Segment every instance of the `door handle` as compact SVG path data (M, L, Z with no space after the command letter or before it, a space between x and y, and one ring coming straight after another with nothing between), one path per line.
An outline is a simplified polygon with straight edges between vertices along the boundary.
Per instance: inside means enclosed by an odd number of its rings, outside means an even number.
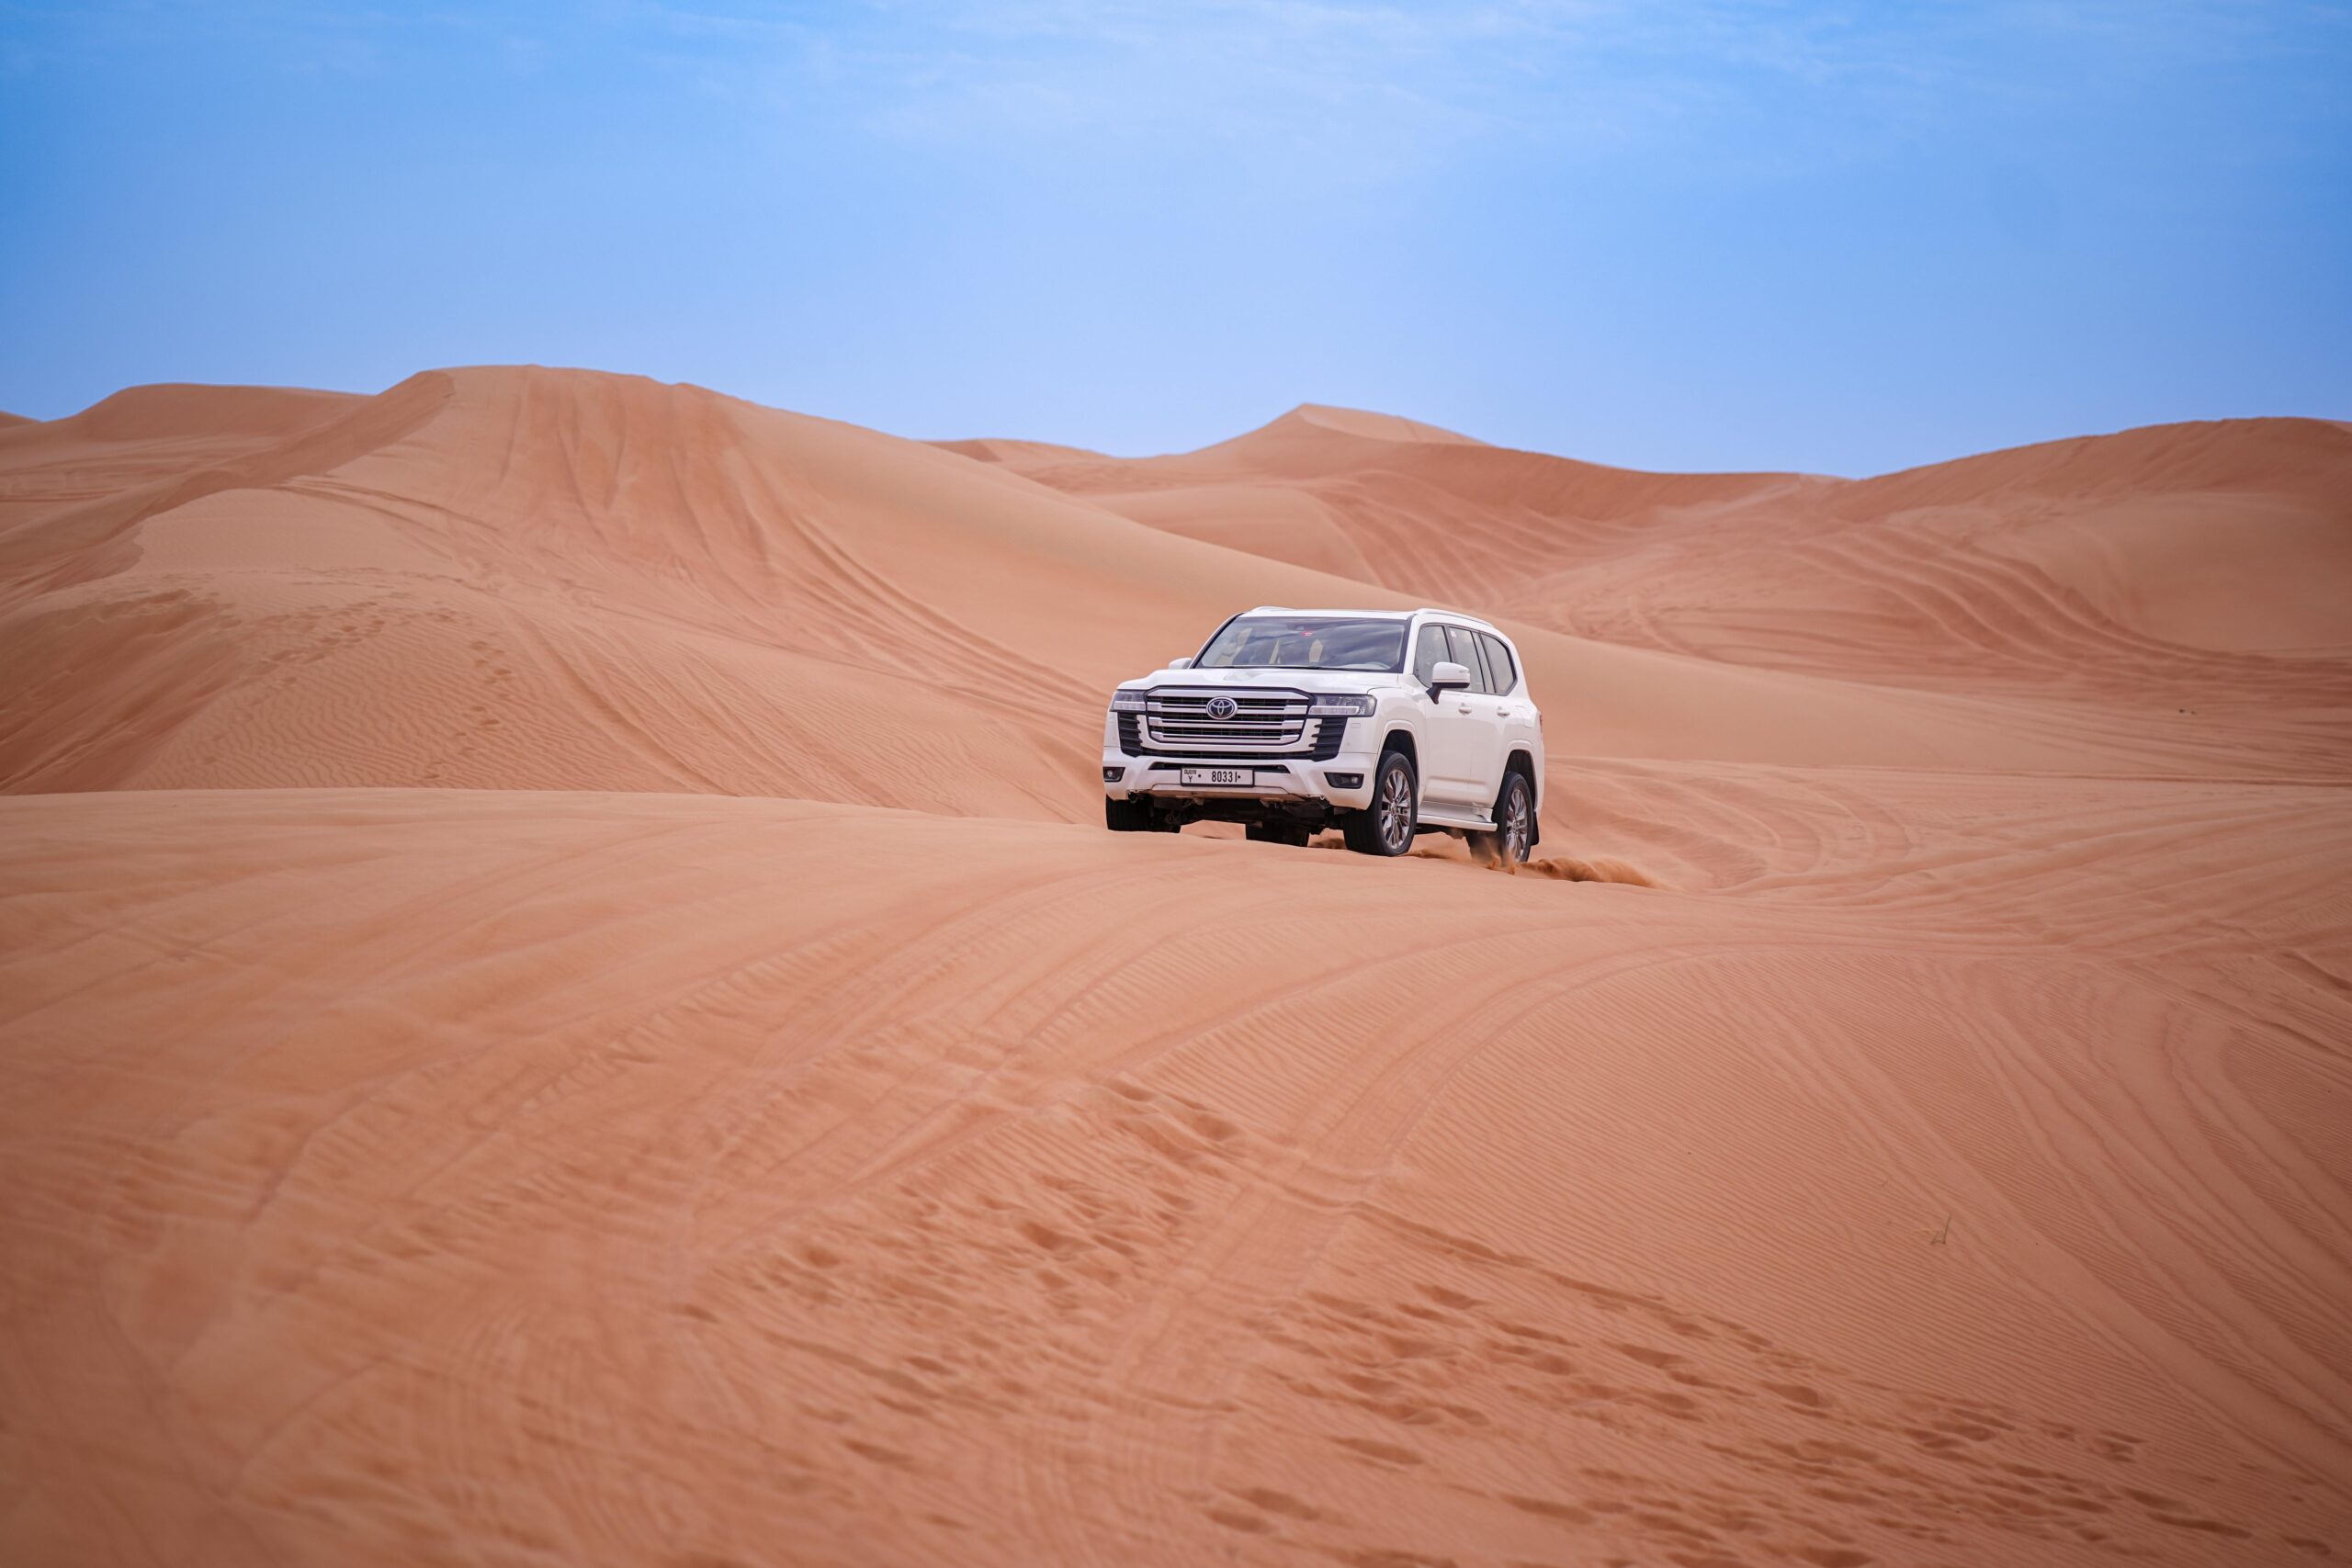
M1472 711L1471 705L1465 703L1457 705L1457 712L1467 714Z

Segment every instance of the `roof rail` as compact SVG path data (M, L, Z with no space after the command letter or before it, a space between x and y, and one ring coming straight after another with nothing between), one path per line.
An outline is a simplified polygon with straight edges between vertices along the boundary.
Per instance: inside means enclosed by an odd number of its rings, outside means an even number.
M1329 608L1314 609L1277 604L1260 604L1241 614L1360 614L1386 615L1442 615L1493 628L1495 624L1487 617L1456 608L1427 604L1406 610L1382 609L1354 610Z

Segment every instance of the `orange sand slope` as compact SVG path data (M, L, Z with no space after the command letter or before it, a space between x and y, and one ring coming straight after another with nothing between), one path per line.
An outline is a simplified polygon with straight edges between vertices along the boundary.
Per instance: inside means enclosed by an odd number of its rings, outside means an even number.
M1772 1563L2303 1562L2352 1551L2352 432L2287 420L2132 432L1867 480L1638 475L1491 447L1407 421L1315 408L1193 456L1128 462L1020 441L926 446L633 378L505 368L426 373L381 396L142 388L69 420L0 428L0 1562ZM1091 822L1102 694L1252 602L1408 604L1426 595L1499 615L1525 643L1554 746L1542 878L1204 839L1114 839ZM1565 879L1613 860L1657 887Z

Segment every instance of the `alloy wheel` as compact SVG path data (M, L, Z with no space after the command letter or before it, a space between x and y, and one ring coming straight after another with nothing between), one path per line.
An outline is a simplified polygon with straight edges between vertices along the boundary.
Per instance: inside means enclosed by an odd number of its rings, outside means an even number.
M1408 771L1401 766L1387 770L1383 773L1379 807L1381 834L1384 844L1391 854L1400 853L1408 846L1412 832L1412 806Z
M1523 862L1527 859L1531 845L1531 816L1525 789L1523 785L1510 791L1504 830L1504 849L1507 858L1516 862Z

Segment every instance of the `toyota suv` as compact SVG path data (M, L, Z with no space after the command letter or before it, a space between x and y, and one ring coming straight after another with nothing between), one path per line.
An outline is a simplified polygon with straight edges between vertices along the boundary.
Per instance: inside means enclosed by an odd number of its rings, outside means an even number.
M1484 854L1523 862L1538 839L1544 756L1541 720L1514 644L1489 623L1451 611L1301 610L1264 605L1230 617L1200 650L1114 692L1104 721L1102 766L1106 824L1111 830L1174 832L1193 820L1240 822L1255 840L1303 845L1317 829L1338 826L1351 850L1389 857L1405 853L1419 832L1467 835Z

